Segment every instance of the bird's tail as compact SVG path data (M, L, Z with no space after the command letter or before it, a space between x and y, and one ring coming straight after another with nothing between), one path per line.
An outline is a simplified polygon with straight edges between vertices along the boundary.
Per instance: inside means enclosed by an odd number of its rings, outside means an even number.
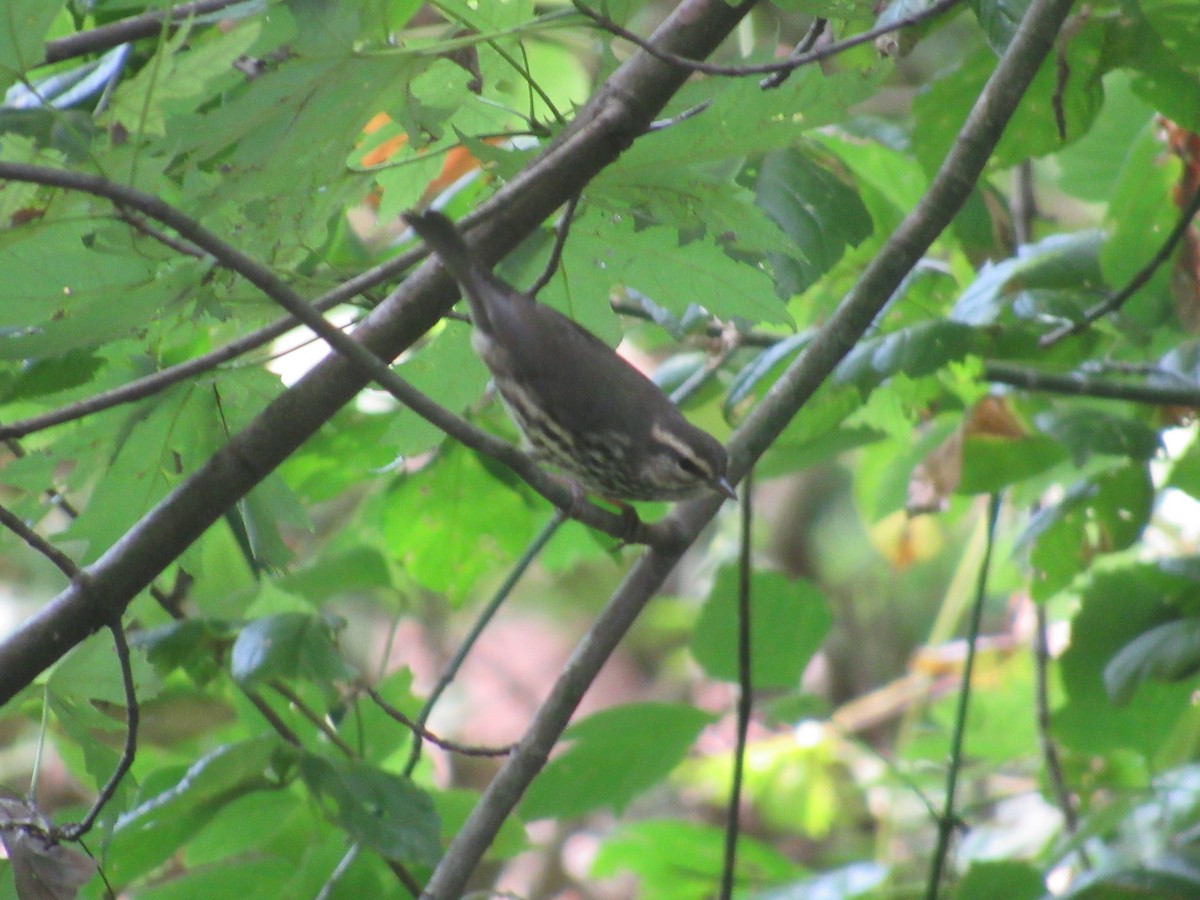
M452 276L465 287L471 286L483 269L471 252L454 222L442 213L431 210L419 213L411 211L403 213L402 217L439 257Z

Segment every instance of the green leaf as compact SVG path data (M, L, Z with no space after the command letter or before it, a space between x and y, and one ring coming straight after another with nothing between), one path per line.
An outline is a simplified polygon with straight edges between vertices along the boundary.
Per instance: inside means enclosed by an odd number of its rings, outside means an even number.
M810 329L785 337L765 348L754 357L751 362L738 371L730 385L726 396L725 409L728 416L744 400L753 393L760 396L786 369L796 355L807 347L815 335L815 331Z
M784 299L803 292L840 259L848 246L857 246L870 235L873 227L869 214L856 192L824 165L799 150L789 148L768 154L761 164L756 185L757 201L793 242L795 250L769 254L779 296Z
M1073 486L1062 501L1039 512L1030 522L1020 539L1021 544L1032 544L1030 559L1034 572L1032 592L1035 599L1044 600L1069 585L1076 575L1085 570L1096 556L1125 549L1137 539L1149 518L1154 496L1153 486L1144 465L1129 465L1100 473Z
M795 688L808 662L823 642L832 624L832 616L823 594L811 582L791 580L774 572L754 572L751 583L751 638L752 684L757 688ZM710 677L734 682L738 681L738 578L735 568L722 569L697 622L692 642L692 654Z
M273 761L280 746L277 736L267 736L224 745L202 756L189 766L159 770L144 779L135 804L118 818L108 849L110 855L106 867L107 875L124 883L164 862L225 805L249 793L272 787L274 782Z
M1036 416L1034 421L1038 428L1058 441L1070 451L1075 465L1082 467L1093 454L1121 456L1140 461L1149 460L1160 450L1161 442L1158 432L1138 421L1109 414L1097 409L1074 407L1067 409L1051 409Z
M159 627L133 632L129 637L130 645L141 649L160 675L165 675L178 668L183 668L197 682L204 683L215 677L221 668L218 662L218 651L226 646L236 634L236 628L231 624L205 618L188 618Z
M1029 0L975 0L971 5L990 47L997 55L1002 54L1009 44L1029 5Z
M139 893L154 900L191 900L198 897L256 897L264 884L283 885L295 871L295 862L282 857L258 854L211 864L199 869L186 870L154 886L152 890Z
M1180 490L1194 498L1200 498L1200 443L1193 441L1186 450L1175 462L1171 470L1166 486Z
M335 630L327 617L314 614L284 613L253 620L242 628L232 648L230 660L232 677L241 685L250 687L273 678L310 680L322 686L353 678L356 672L341 656L334 641Z
M1058 182L1063 189L1084 200L1107 203L1139 133L1154 117L1155 109L1138 98L1132 89L1129 74L1121 71L1109 72L1104 79L1105 93L1104 105L1092 127L1082 138L1056 155L1059 165Z
M1161 624L1151 628L1128 643L1113 657L1104 670L1105 685L1114 705L1123 706L1130 701L1139 685L1148 680L1175 682L1188 678L1200 671L1200 619L1188 618Z
M429 796L409 779L354 760L330 759L305 753L300 760L300 774L313 794L322 799L331 818L354 839L395 861L433 866L442 855L439 840L440 822Z
M174 307L204 275L199 261L190 259L166 263L141 247L128 230L70 217L64 221L48 221L0 232L0 255L5 256L6 301L0 309L0 359L20 359L58 355L73 349L89 349L132 334Z
M208 95L211 83L225 80L239 57L244 57L260 36L260 22L248 21L223 33L216 31L206 34L204 40L192 40L192 30L184 26L159 44L153 64L145 65L134 75L121 80L99 119L106 128L117 124L135 134L165 136L168 118L172 111L186 106L188 101ZM185 45L188 52L180 52Z
M236 505L245 528L251 554L258 570L280 572L295 556L280 528L285 524L292 533L312 532L313 528L306 511L284 480L275 472L265 478Z
M102 631L75 647L54 666L47 681L47 689L52 695L56 694L73 701L103 701L123 708L126 699L123 677L109 631ZM129 661L134 680L135 692L140 702L145 702L157 695L161 687L158 676L141 653L131 653ZM109 721L113 728L124 727L119 719Z
M756 79L741 79L722 85L703 114L677 123L636 143L622 157L620 166L645 167L663 171L676 167L692 167L698 159L710 164L716 161L743 157L791 146L804 134L844 119L845 110L869 96L873 87L867 77L851 72L824 73L814 68L805 68L796 72L778 89L766 91L760 89ZM676 98L685 106L704 101L716 84L697 85L695 95L684 91Z
M304 500L310 503L330 500L369 479L396 462L397 457L417 450L426 451L444 436L407 409L390 414L368 414L347 407L337 414L286 461L279 470L287 484Z
M88 384L104 365L104 361L88 351L73 350L51 358L45 358L31 361L22 366L20 372L14 377L0 381L0 394L5 402L42 397Z
M720 877L725 831L717 826L670 819L650 819L622 824L603 841L592 863L591 876L599 878L609 878L631 872L639 881L638 896L665 898L676 900L706 900L712 896L713 884ZM751 837L742 836L738 843L737 876L740 883L770 884L800 877L799 867L769 844ZM682 860L688 860L688 865L679 865Z
M1080 609L1071 622L1072 641L1058 663L1067 700L1053 715L1054 734L1067 745L1085 754L1102 754L1125 748L1150 756L1165 744L1186 709L1191 705L1195 684L1167 684L1157 681L1143 681L1138 687L1137 702L1118 707L1108 693L1104 673L1116 656L1132 641L1156 626L1179 619L1173 600L1196 592L1195 572L1173 571L1178 568L1169 560L1160 565L1140 564L1096 574L1082 595Z
M61 535L63 539L88 541L84 562L93 561L187 475L226 441L226 432L211 390L198 389L196 384L183 383L170 388L149 401L149 410L143 407L129 417L130 427L126 435L120 435L114 456L102 473L82 513Z
M534 533L535 510L509 470L489 462L473 452L456 444L447 446L436 463L419 474L404 478L389 491L382 517L383 534L388 547L410 576L428 589L447 594L452 601L463 600L484 573L515 559Z
M529 788L519 810L525 818L570 817L601 808L611 809L619 813L632 799L664 778L684 756L703 728L716 720L714 716L691 707L658 703L644 703L620 706L594 714L570 727L563 736L573 744L548 763Z
M1129 54L1128 65L1138 73L1133 80L1134 91L1156 110L1188 129L1200 130L1200 70L1195 63L1193 49L1200 38L1193 2L1173 0L1147 0L1129 9L1129 16L1118 23Z
M902 373L912 378L933 374L950 362L959 360L983 347L984 336L970 325L952 321L935 320L925 322L881 337L860 341L835 370L835 383L855 385L864 394L892 374Z
M1026 863L997 860L973 862L963 878L955 887L954 896L958 900L1039 900L1046 895L1041 871Z
M6 0L0 8L0 88L12 83L15 76L26 72L40 63L44 55L44 40L47 30L58 14L63 3L52 0Z
M1061 148L1065 141L1059 133L1058 109L1067 127L1066 142L1084 135L1103 103L1102 79L1108 60L1103 51L1118 25L1093 19L1076 31L1062 54L1051 54L1044 60L1003 135L993 156L998 165L1013 165L1025 159L1041 157ZM989 48L972 53L959 67L946 69L943 76L915 98L913 109L916 122L913 137L914 149L926 172L933 173L945 158L994 67L996 58ZM1073 73L1069 84L1063 84L1059 71L1064 65Z
M464 789L441 790L431 796L441 822L443 843L448 844L461 831L464 824L480 800L479 792ZM484 859L495 860L508 860L531 848L522 821L514 814L506 818L488 847Z
M677 230L658 226L636 230L631 216L616 221L598 216L585 216L574 224L563 258L563 273L568 280L570 297L605 299L617 283L647 296L656 304L682 318L690 304L700 305L717 317L742 319L751 322L790 322L785 307L774 299L769 277L759 269L734 261L708 236L681 243Z
M757 203L752 192L731 179L728 173L716 173L681 167L659 169L651 167L624 167L619 163L601 174L589 187L588 198L601 206L633 211L635 215L660 225L671 226L690 238L705 235L720 242L723 247L754 257L768 252L785 253L793 244Z
M1001 436L971 435L962 442L962 469L955 493L966 495L993 492L1012 484L1019 483L1050 469L1067 458L1067 450L1058 441L1038 436L1015 439Z
M348 548L335 550L319 555L307 565L286 575L279 580L280 587L290 593L301 595L314 604L320 604L334 597L391 585L391 576L386 559L376 548L354 544Z
M862 397L856 389L826 385L819 389L812 399L802 407L757 466L757 472L763 477L786 474L828 461L845 451L878 441L884 436L884 431L871 425L847 424L847 420L863 409Z
M984 264L976 280L965 290L950 314L955 322L980 326L1013 319L1018 312L1037 315L1047 295L1072 299L1080 311L1100 300L1103 283L1098 257L1101 235L1096 230L1053 235L1037 243L1020 247L1016 256L995 264Z
M1151 121L1146 124L1132 145L1110 197L1107 220L1109 231L1099 256L1104 278L1110 285L1123 286L1142 269L1161 248L1163 238L1174 226L1179 213L1172 203L1163 200L1171 196L1179 176L1179 169L1175 163L1163 165L1161 157L1163 151L1157 123ZM1121 317L1144 327L1152 327L1175 317L1175 307L1170 288L1173 266L1158 266L1150 280L1137 291L1121 309Z

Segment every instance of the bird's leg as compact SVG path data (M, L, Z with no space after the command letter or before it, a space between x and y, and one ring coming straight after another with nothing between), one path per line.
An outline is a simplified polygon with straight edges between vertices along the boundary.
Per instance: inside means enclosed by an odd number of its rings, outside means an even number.
M605 502L616 507L622 521L621 533L618 544L612 549L619 550L630 544L646 543L642 536L644 526L635 508L629 504L609 497L600 496ZM571 503L562 510L568 518L579 519L587 502L587 492L577 480L559 472L554 472L550 475L565 485L571 493Z
M646 543L642 538L643 524L635 508L631 505L622 501L604 497L606 501L618 508L622 521L622 533L618 543L613 549L619 550L631 544Z

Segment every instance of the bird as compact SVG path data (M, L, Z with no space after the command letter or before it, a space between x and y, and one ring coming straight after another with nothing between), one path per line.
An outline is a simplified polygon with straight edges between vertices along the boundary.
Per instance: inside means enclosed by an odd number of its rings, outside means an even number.
M726 449L716 438L689 422L661 389L599 338L568 317L503 281L471 251L455 223L439 211L403 212L403 219L439 258L468 302L472 324L472 346L491 373L496 391L538 463L549 463L568 478L578 501L585 491L617 504L625 514L633 511L626 501L682 500L712 490L732 499L737 495L727 478L728 460Z

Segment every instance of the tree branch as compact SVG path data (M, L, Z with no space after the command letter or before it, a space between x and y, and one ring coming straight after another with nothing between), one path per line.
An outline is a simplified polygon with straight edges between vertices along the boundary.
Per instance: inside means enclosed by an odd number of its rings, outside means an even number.
M788 368L737 430L730 443L731 473L735 482L775 439L865 332L900 284L965 202L1017 105L1052 46L1055 37L1070 8L1072 0L1034 0L976 102L954 144L921 201L892 234L816 338ZM468 879L497 832L544 763L589 685L651 596L659 589L684 551L720 507L720 497L710 497L678 505L668 517L677 525L683 538L677 548L650 548L639 558L573 653L516 749L485 790L482 797L449 846L421 896L427 900L455 900L462 895ZM695 4L683 3L674 15L696 15Z
M209 15L244 2L244 0L199 0L164 11L155 11L109 23L99 27L46 42L42 66L91 53L103 52L121 44L161 33L165 21L175 26L194 17Z
M962 765L972 677L983 610L985 604L991 559L995 546L996 530L1001 498L999 494L992 494L989 499L987 519L986 542L976 582L975 595L966 634L967 653L963 668L960 688L950 745L943 810L937 819L937 842L931 858L930 874L926 887L926 900L937 900L951 838L960 821L955 809L955 795L959 771Z
M644 51L669 64L686 70L715 76L742 77L761 75L785 75L801 67L830 58L848 49L871 42L880 37L935 17L957 5L962 0L938 0L927 8L898 20L881 25L841 41L832 43L817 50L795 52L783 60L770 63L738 65L719 65L673 53L650 40L644 39L589 7L580 0L571 0L575 9L603 30L629 41ZM776 87L783 82L781 78L777 84L770 79L761 86L765 88ZM812 33L812 42L818 37L823 27Z
M7 701L70 648L122 613L129 602L229 508L283 461L369 382L357 366L335 353L321 362L271 403L239 433L161 501L87 569L90 591L74 585L53 599L0 644L0 704ZM511 250L640 135L687 78L685 73L637 52L618 69L543 152L462 222L482 262L492 264ZM425 265L411 275L363 321L353 337L382 359L394 359L436 323L458 297L449 278L435 265ZM703 55L714 49L748 10L750 3L732 7L724 0L684 0L660 30L660 43L675 52ZM669 520L657 532L682 538Z
M724 852L719 900L731 900L735 883L737 851L741 827L740 813L742 802L746 751L750 721L753 709L752 636L752 559L754 470L750 468L743 483L740 514L741 522L738 568L737 662L738 666L738 697L736 707L736 743L733 755L733 769L726 815Z
M1200 408L1200 386L1186 387L1173 387L1143 384L1133 384L1092 377L1079 372L1063 373L1051 373L1003 362L985 362L983 376L988 381L1006 384L1026 390L1110 399L1162 406L1182 406Z

